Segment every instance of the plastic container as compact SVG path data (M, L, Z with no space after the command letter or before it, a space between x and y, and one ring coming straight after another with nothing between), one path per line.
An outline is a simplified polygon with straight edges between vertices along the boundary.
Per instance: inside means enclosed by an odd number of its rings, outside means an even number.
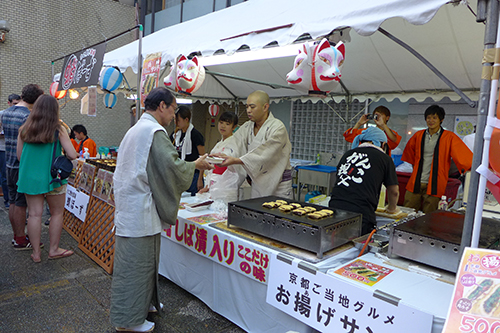
M321 195L321 192L317 191L311 191L307 193L305 197L305 202L309 202L310 199L315 197Z
M386 196L386 187L383 185L382 185L379 198L378 205L379 208L385 208Z
M86 159L90 158L90 154L88 148L85 147L84 149L83 158Z
M438 204L438 209L441 210L446 210L448 205L447 200L446 202L446 197L447 196L443 195L440 200Z
M102 146L98 148L98 153L101 158L106 158L106 156L107 156L109 152L109 148L104 146Z

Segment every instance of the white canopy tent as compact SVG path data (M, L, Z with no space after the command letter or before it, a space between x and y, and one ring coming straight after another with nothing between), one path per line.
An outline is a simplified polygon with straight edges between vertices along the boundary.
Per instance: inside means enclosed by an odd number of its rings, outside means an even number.
M437 101L445 97L455 100L462 98L472 106L479 100L478 111L477 138L474 150L473 171L481 164L485 124L491 86L490 78L482 70L492 65L493 59L483 61L483 49L493 48L498 24L498 2L494 0L479 0L487 9L487 24L477 23L473 11L477 8L476 0L468 1L428 0L308 0L251 0L159 31L144 38L107 53L104 58L104 65L117 66L125 75L133 89L140 60L138 56L139 43L142 45L142 58L151 53L162 52L162 67L166 68L180 55L199 54L208 74L202 87L191 97L196 100L207 101L217 100L229 102L243 100L255 89L265 90L273 99L314 99L286 86L286 74L292 69L294 56L298 51L298 45L291 53L284 48L295 44L305 33L316 39L327 36L333 41L346 41L346 57L342 71L342 83L330 95L338 101L342 99L377 100L382 97L388 100L399 98L402 102L414 97L418 101L431 97ZM472 225L478 191L479 175L473 172L461 248L471 244ZM407 50L389 38L391 34L408 45L435 66L441 74L441 78ZM280 56L261 55L273 49L282 52ZM247 56L247 61L240 61L239 56ZM443 77L447 78L452 84L444 82ZM213 56L223 51L224 56ZM249 50L238 52L243 47ZM228 78L228 74L239 78ZM274 44L275 48L265 48Z
M329 35L334 31L333 39L346 41L346 58L342 72L342 82L352 98L377 100L381 97L391 100L395 98L405 101L411 98L422 100L430 96L437 100L447 96L456 101L459 96L421 62L402 47L377 31L380 26L412 47L435 66L452 82L472 99L477 100L480 86L484 25L475 22L475 18L466 5L440 0L353 0L347 1L251 0L156 32L142 39L142 57L154 52L162 52L162 67L169 66L181 53L186 55L196 52L202 55L202 63L209 72L221 73L252 80L286 86L286 74L292 69L294 56L298 53L298 45L282 48L293 43L304 34L308 34L314 39ZM257 89L265 90L273 98L310 99L302 93L293 89L277 88L220 76L207 75L204 84L193 97L202 100L226 100L245 99L248 94ZM117 66L124 73L132 87L137 86L135 77L138 65L138 40L105 54L104 65ZM346 92L339 84L332 96L338 101L345 98ZM213 56L217 50L223 50L224 56ZM263 50L270 43L280 46ZM237 52L245 44L250 50Z

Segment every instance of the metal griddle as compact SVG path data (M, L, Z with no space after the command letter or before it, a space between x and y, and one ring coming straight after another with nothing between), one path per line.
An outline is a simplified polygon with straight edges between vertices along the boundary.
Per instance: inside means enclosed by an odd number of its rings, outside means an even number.
M436 211L419 217L411 219L404 223L391 228L388 253L390 255L396 255L413 260L449 271L456 272L460 259L460 247L464 222L464 215L446 211ZM500 221L492 219L482 218L482 226L480 234L479 247L484 248L497 248L500 237Z
M304 216L299 216L290 212L286 213L276 208L271 209L262 207L262 203L279 200L284 200L290 203L294 202L289 199L272 196L258 198L229 203L229 208L227 226L233 225L257 234L316 253L318 258L322 259L323 253L342 245L360 236L362 219L360 214L316 205L296 202L304 206L311 206L318 210L327 209L334 211L333 216L317 220Z

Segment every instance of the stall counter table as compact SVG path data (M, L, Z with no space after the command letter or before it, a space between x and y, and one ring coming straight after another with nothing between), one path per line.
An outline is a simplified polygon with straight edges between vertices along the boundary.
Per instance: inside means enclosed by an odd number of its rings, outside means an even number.
M269 272L269 266L265 267L265 260L258 261L251 259L251 255L269 256L280 253L291 254L285 252L220 228L221 224L226 225L222 218L218 218L214 211L207 209L192 213L182 208L179 212L175 226L167 227L162 233L159 273L203 301L214 311L228 319L246 331L251 332L316 332L314 329L266 302L267 286L267 279ZM448 277L448 282L443 282L408 270L391 267L396 272L375 287L400 298L408 305L427 312L434 316L432 333L441 332L453 288L453 278ZM313 263L305 261L299 256L294 257L294 261L307 263L317 270L332 275L333 279L344 279L332 271L354 259L360 250L352 248ZM379 257L369 253L360 258L380 265L386 265ZM398 263L404 262L408 266L414 266L419 264L402 259ZM182 198L181 202L191 203L194 198ZM199 239L205 242L206 247L200 246ZM359 284L359 288L371 288ZM254 274L260 270L263 274Z
M233 234L216 227L218 222L213 211L207 209L193 213L183 209L179 211L176 226L168 227L162 232L159 273L192 294L196 296L216 312L230 320L243 329L249 332L271 332L282 333L290 331L301 332L317 332L314 329L272 306L266 303L267 281L262 281L262 276L257 275L261 280L255 277L255 271L264 267L256 262L242 259L239 255L250 258L250 253L268 254L281 252L272 248ZM312 265L325 273L328 268L344 263L354 258L359 250L352 248ZM197 237L201 231L206 232L206 253L200 250ZM234 255L231 260L230 251L231 242L234 246ZM181 202L191 202L192 198L182 198ZM220 246L220 252L213 250ZM269 267L265 267L266 276ZM211 220L205 224L203 220ZM219 253L222 260L217 259ZM249 267L252 271L247 274ZM310 255L315 258L315 253Z

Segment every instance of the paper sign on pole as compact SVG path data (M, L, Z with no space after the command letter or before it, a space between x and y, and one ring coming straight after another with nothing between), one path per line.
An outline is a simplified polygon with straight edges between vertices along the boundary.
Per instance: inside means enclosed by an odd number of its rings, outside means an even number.
M357 287L352 284L316 270L287 256L272 254L266 302L308 325L322 332L391 333L431 333L433 319L433 315L419 311L383 294Z
M456 276L454 292L443 331L443 333L469 332L472 333L496 333L500 332L500 251L484 249L466 248L463 254Z
M92 87L88 87L88 113L87 111L88 116L96 116L97 98L97 87L95 86L90 86Z

